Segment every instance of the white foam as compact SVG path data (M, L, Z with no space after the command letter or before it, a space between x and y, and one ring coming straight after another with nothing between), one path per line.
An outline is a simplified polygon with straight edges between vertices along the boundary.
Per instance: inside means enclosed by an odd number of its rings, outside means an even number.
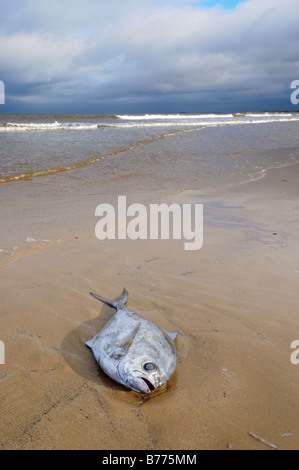
M62 130L88 130L97 129L99 125L95 124L73 123L66 123L60 122L55 121L54 123L11 123L9 122L0 126L0 132L7 132L30 131L41 131Z
M95 123L85 122L52 122L24 123L10 122L0 125L0 132L14 132L35 131L86 130L96 130L102 127L131 128L144 127L188 127L231 125L279 122L299 121L299 114L293 113L265 112L266 113L222 114L154 114L132 115L118 115L115 121Z
M269 112L268 112L263 112L265 113L246 113L245 116L252 117L289 117L293 116L294 118L294 114L290 113Z
M203 118L207 119L212 118L228 118L228 117L232 118L234 116L231 114L225 114L221 115L217 114L145 114L141 115L117 115L116 117L120 119L127 120L176 120L180 119L181 120L194 119Z
M203 120L190 121L166 122L141 122L116 124L111 127L126 128L131 128L162 127L196 127L207 126L211 127L229 125L244 125L279 122L283 122L298 121L299 117L282 118L254 119L243 119L245 120L236 119L207 121ZM110 127L109 125L106 127Z

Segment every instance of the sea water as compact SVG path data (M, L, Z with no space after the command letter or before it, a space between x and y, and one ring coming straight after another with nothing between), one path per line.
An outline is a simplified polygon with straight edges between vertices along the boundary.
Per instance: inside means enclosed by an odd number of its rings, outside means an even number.
M0 115L0 183L64 171L71 171L94 164L92 171L99 171L102 161L115 155L125 169L127 162L125 152L139 148L148 165L157 165L157 158L162 166L166 157L168 165L170 152L172 163L175 168L179 160L188 165L191 159L196 171L200 172L209 166L211 171L222 163L213 161L216 153L220 160L229 153L240 152L239 157L241 161L243 151L254 148L262 149L295 145L299 120L299 113L283 113L208 114L154 114L132 115ZM181 149L182 155L178 150L177 140L170 138L182 134L188 134ZM162 154L157 157L155 144L160 141Z
M118 196L127 196L129 204L139 203L148 204L159 203L165 194L190 189L200 189L242 182L262 176L267 168L283 166L299 162L299 120L298 113L192 114L110 115L0 115L0 191L1 261L7 252L14 253L14 248L29 244L28 240L34 240L33 244L42 241L93 234L96 222L95 209L100 203L117 203Z

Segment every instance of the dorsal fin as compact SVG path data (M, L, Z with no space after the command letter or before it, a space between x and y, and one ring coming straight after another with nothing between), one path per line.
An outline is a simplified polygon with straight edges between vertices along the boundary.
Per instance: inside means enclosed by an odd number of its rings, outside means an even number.
M123 310L126 305L128 298L128 293L125 288L123 291L121 295L117 298L113 300L110 300L102 297L97 294L90 292L91 295L98 300L104 303L117 309L118 310Z

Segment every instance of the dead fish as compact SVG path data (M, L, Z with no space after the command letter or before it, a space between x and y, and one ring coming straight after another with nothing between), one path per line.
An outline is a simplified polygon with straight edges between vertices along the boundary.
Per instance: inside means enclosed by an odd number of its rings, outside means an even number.
M117 310L116 314L112 317L108 321L96 336L85 343L92 351L96 360L104 372L115 381L136 392L148 395L153 390L159 388L169 380L176 369L177 357L175 341L178 331L168 333L151 321L132 311L127 308L128 293L125 288L121 295L114 300L109 300L91 292L90 294L97 299L113 307Z

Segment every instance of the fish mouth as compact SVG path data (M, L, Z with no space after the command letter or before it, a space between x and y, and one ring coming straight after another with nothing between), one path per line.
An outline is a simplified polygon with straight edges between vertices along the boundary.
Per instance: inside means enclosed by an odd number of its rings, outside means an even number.
M149 394L150 392L155 390L155 385L147 378L142 377L141 380L143 380L148 388L149 390Z
M142 376L134 379L134 390L139 393L145 394L149 394L156 389L155 384L147 377Z

